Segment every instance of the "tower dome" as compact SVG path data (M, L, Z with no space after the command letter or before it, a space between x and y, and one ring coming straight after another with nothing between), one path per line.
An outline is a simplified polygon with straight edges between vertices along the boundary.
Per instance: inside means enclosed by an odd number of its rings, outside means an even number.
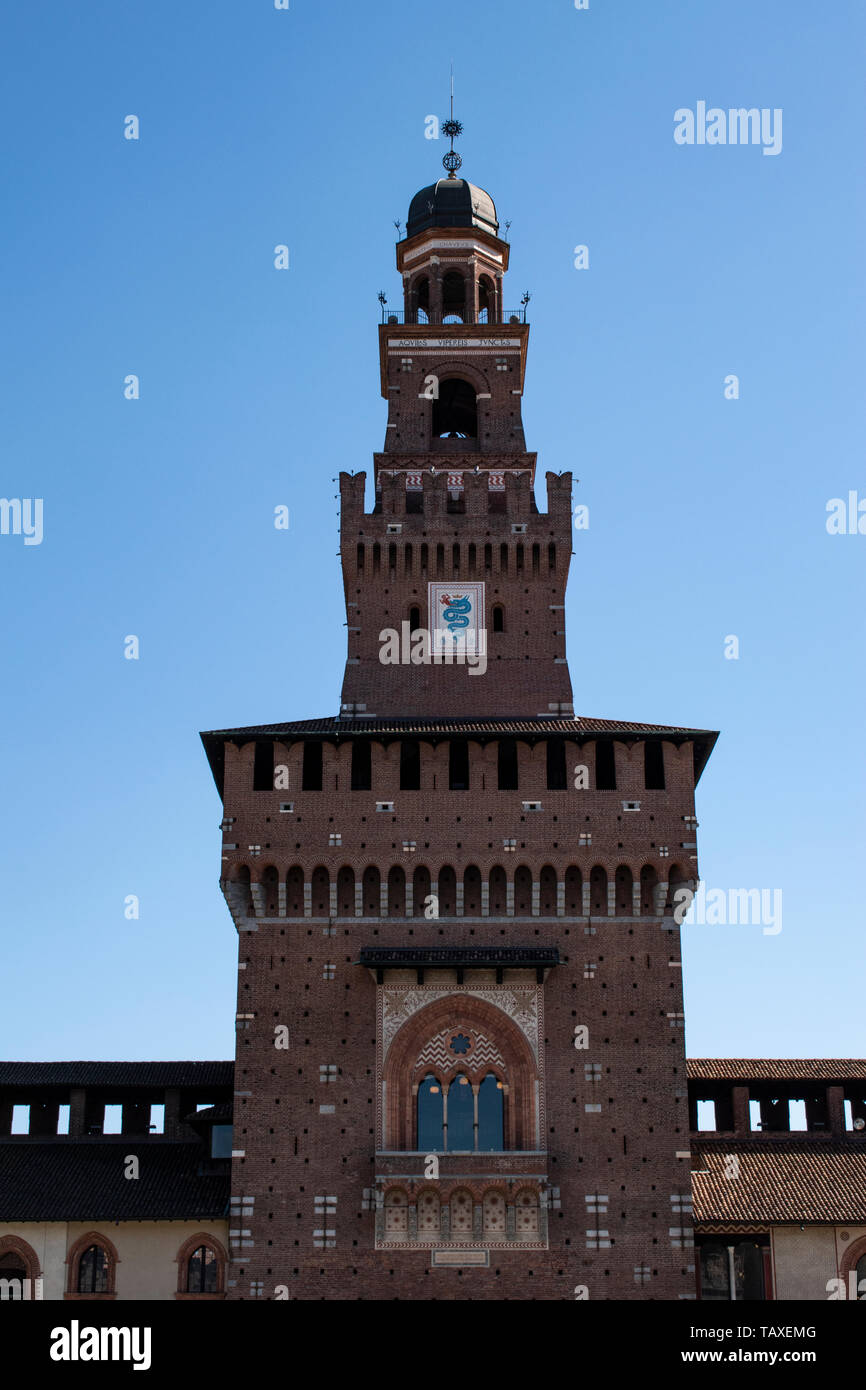
M488 192L462 179L448 176L420 190L411 201L407 221L407 239L427 229L438 227L477 227L497 236L499 228L495 206Z

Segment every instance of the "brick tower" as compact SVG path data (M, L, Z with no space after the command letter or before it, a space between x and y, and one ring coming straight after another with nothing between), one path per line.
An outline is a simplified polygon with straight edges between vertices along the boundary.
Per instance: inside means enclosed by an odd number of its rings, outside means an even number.
M374 456L375 506L365 511L365 474L341 474L341 543L349 650L339 716L202 735L224 805L222 885L239 937L230 1297L369 1299L674 1299L694 1296L688 1110L676 888L697 877L694 788L716 736L706 731L575 717L565 650L564 597L571 552L571 475L546 474L546 512L535 505L535 454L526 451L521 410L529 330L523 312L504 309L508 252L490 195L457 177L454 154L446 177L415 195L396 255L405 294L402 313L385 308L379 337L382 393L389 405L384 450Z

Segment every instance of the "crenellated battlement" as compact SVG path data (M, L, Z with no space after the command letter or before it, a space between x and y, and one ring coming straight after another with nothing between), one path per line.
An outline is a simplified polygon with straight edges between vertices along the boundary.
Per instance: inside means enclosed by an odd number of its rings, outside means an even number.
M511 535L537 541L562 540L571 532L572 473L546 473L547 512L539 512L534 495L535 454L526 454L526 467L455 467L442 457L423 466L387 467L387 456L375 455L376 501L372 512L365 511L366 473L340 474L342 534L347 537L351 535L381 536L424 533L438 521L445 521L452 532L460 529L459 518L466 518L471 525L483 520L486 531L502 539Z

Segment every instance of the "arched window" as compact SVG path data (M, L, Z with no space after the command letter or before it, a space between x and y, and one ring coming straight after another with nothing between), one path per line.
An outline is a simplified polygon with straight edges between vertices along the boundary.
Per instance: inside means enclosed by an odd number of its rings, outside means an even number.
M525 1034L506 1013L490 1005L463 996L458 1003L449 995L428 1004L400 1026L391 1044L382 1078L388 1100L384 1149L391 1151L486 1153L533 1149L536 1135L539 1096L537 1063Z
M442 1084L432 1075L427 1075L419 1087L417 1102L417 1149L423 1152L441 1152L444 1148L444 1105Z
M446 865L440 869L438 877L438 912L440 917L456 917L457 905L456 885L457 887L456 872L452 866Z
M434 438L450 437L463 438L477 438L477 405L475 388L468 382L459 378L447 378L439 383L439 395L432 403L432 434Z
M104 1248L96 1244L91 1244L81 1253L78 1264L76 1291L81 1294L90 1294L109 1292L109 1257Z
M503 1083L491 1072L483 1080L478 1091L478 1150L482 1152L501 1152L504 1147L504 1134Z
M640 874L641 896L641 916L655 915L655 888L658 881L657 872L653 866L645 865L642 869Z
M447 1151L452 1152L474 1152L474 1100L472 1088L467 1076L461 1073L451 1080L447 1096Z
M233 885L233 894L244 915L249 917L254 915L254 910L251 892L251 874L248 866L244 865L238 867L231 881Z
M481 917L481 894L482 880L479 868L474 865L468 865L464 872L464 895L463 916Z
M418 630L421 626L421 612L419 606L412 606L410 610L409 616L410 634Z
M353 869L349 866L343 866L338 873L337 881L338 915L344 917L355 915L355 877Z
M608 910L607 899L607 889L608 883L606 870L601 866L596 865L590 872L590 891L591 903L590 910L593 915L606 915Z
M416 299L416 321L422 323L429 322L429 299L430 285L428 277L424 277L417 282L415 287Z
M633 911L633 876L629 867L620 865L617 869L615 875L615 886L616 894L615 907L617 916L631 916Z
M542 867L539 877L539 910L541 916L555 916L557 909L557 878L555 869L550 864Z
M466 310L466 289L464 277L460 272L452 270L445 274L442 281L442 306L443 322L464 322Z
M495 289L492 279L488 276L484 275L479 278L478 287L478 323L491 323L496 320L495 297Z
M565 876L565 912L567 916L582 916L582 875L579 867L571 865L567 868Z
M413 879L413 914L423 918L425 910L425 905L431 893L431 879L429 869L424 866L419 866L414 870Z
M210 1246L204 1244L197 1247L190 1255L187 1261L187 1270L186 1291L190 1293L217 1293L219 1266L216 1253Z
M491 870L489 878L489 916L494 917L505 917L507 904L507 876L503 866L494 866Z
M493 607L493 633L505 632L505 625L504 606L501 604L495 604Z
M313 872L311 882L311 908L313 917L328 917L330 913L330 878L328 869L323 866L318 866Z
M23 1300L25 1289L25 1280L29 1279L29 1275L26 1261L19 1253L9 1250L0 1257L0 1300Z
M522 865L517 868L514 878L514 916L532 916L532 872L526 865Z
M181 1246L176 1257L178 1269L176 1301L217 1300L224 1298L227 1257L226 1251L218 1239L206 1230L192 1234Z

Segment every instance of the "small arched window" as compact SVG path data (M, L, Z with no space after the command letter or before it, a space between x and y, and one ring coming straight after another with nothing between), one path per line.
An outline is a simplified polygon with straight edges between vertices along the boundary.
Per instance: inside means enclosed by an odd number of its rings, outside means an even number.
M459 378L448 378L440 382L438 398L433 399L432 407L432 433L434 437L477 438L477 405L475 388L468 382Z
M446 273L442 281L442 306L443 322L465 322L465 311L466 289L464 277L460 272L452 270Z
M22 1256L14 1252L10 1251L0 1257L0 1300L23 1300L24 1296L25 1282L29 1277L25 1261Z
M421 628L421 614L419 606L412 606L409 614L410 634Z
M429 278L425 277L417 282L416 289L417 321L423 323L429 321L429 293L430 287Z
M453 1078L448 1090L447 1147L449 1152L474 1152L474 1100L472 1088L467 1076L461 1073Z
M503 1083L491 1073L486 1076L479 1087L478 1096L478 1150L484 1152L502 1152L504 1145L503 1107Z
M186 1291L190 1293L216 1293L218 1286L218 1260L215 1252L210 1246L202 1245L194 1250L187 1260L187 1270Z
M478 323L490 323L495 321L495 289L492 279L488 276L480 276L478 284Z
M109 1258L106 1251L100 1245L94 1244L87 1247L80 1257L78 1268L77 1292L87 1294L108 1292L109 1266Z
M444 1144L443 1135L443 1095L441 1083L432 1075L427 1075L419 1087L417 1103L417 1146L419 1151L428 1152L443 1151Z
M505 632L505 624L504 607L501 603L493 606L493 633Z

